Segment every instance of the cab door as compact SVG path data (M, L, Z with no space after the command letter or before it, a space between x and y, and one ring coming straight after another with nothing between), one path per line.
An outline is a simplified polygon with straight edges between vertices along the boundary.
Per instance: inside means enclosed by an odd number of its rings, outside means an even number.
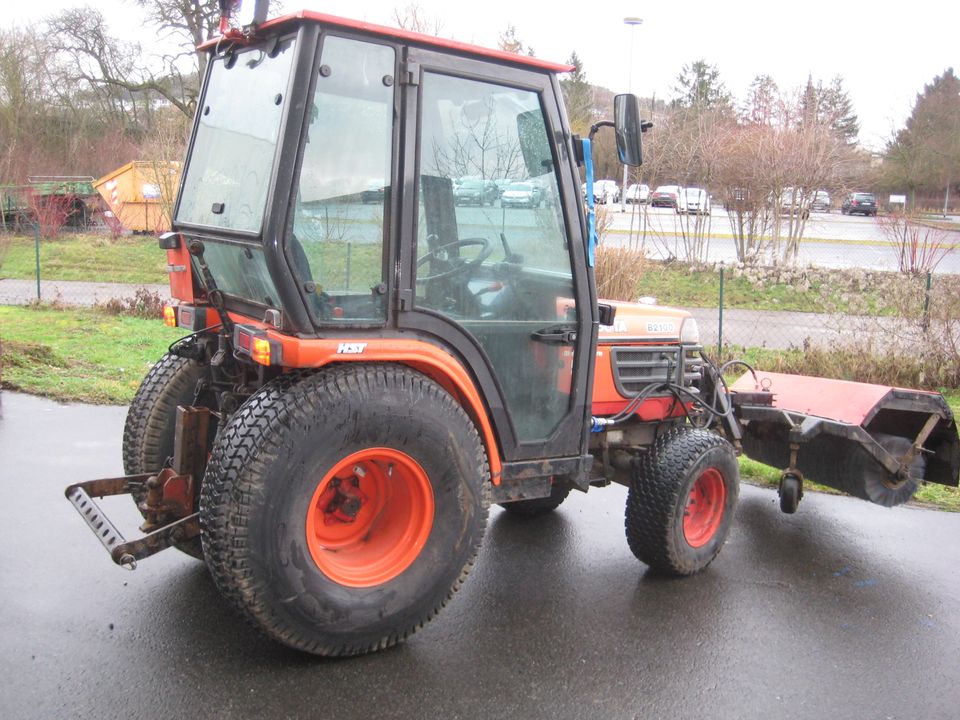
M459 58L410 48L404 70L406 116L418 119L405 130L403 228L398 326L429 333L457 355L474 376L486 400L506 461L585 456L589 410L589 376L594 315L576 192L579 183L569 153L569 139L562 136L557 87L548 73L515 68L498 62Z

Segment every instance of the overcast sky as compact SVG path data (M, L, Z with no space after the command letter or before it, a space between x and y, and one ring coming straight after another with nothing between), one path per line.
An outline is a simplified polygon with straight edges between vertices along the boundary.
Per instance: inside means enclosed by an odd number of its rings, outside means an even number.
M718 67L725 86L740 100L756 74L770 74L783 89L803 87L809 75L826 83L841 74L861 122L860 142L878 150L908 116L918 91L949 66L960 70L960 4L950 0L915 0L911 3L798 1L778 2L751 0L724 3L689 0L668 3L593 1L561 11L562 4L516 0L482 0L478 2L418 0L427 16L442 19L441 36L493 47L509 23L516 27L517 37L544 59L565 61L574 49L583 61L588 80L620 92L628 90L631 35L635 46L631 90L642 96L670 97L682 66L700 58ZM284 0L287 12L303 7L382 24L392 25L394 7L407 5L406 0ZM115 32L133 38L143 28L132 0L99 0L92 4L110 17ZM5 8L2 22L23 24L79 3L71 0L32 0ZM632 29L622 22L627 15L643 18L643 24Z

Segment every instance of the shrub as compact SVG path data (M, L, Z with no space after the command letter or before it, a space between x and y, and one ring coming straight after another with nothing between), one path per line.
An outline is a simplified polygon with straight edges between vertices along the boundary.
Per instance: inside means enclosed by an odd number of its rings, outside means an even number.
M646 264L646 259L642 252L637 250L600 245L596 250L595 272L598 297L609 300L635 301L637 296L637 288Z
M934 226L920 222L918 217L897 213L878 218L882 231L898 250L899 268L901 272L913 274L924 274L934 270L952 248L948 242L947 232Z
M96 304L98 308L109 314L116 315L131 315L151 319L162 318L165 300L159 293L143 288L138 288L133 298L113 298Z

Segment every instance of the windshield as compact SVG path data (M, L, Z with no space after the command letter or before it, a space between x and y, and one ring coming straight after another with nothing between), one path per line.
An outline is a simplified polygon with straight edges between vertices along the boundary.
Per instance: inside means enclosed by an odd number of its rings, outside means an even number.
M177 212L177 222L188 224L259 234L263 219L293 56L293 38L268 47L254 47L235 54L226 54L212 60L212 67L202 106Z

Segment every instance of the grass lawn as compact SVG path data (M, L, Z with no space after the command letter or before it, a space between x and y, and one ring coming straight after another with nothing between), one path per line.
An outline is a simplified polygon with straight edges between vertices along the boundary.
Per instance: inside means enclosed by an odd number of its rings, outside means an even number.
M0 338L2 352L2 387L61 400L123 405L129 403L146 373L172 342L185 333L165 326L162 321L111 315L92 309L68 309L0 306Z
M724 307L769 311L786 311L820 313L839 313L881 315L894 315L898 312L887 300L888 289L880 281L872 287L858 288L853 293L843 281L832 280L829 273L821 271L811 274L808 284L766 281L759 285L744 275L736 276L729 267L724 274ZM715 308L719 306L720 279L719 269L693 269L681 263L663 263L648 261L638 282L637 294L656 297L659 304L683 307L700 307ZM889 278L878 273L877 277ZM921 279L916 282L921 284L925 281Z
M159 249L156 238L151 236L128 236L115 239L102 235L67 234L55 239L40 239L41 278L47 280L56 280L150 284L164 284L168 281L166 253ZM5 257L0 265L0 278L31 279L36 277L35 245L33 237L18 236L12 239Z
M683 266L648 263L638 285L639 294L656 297L659 304L686 307L717 307L719 303L720 272L709 270L689 270ZM824 305L817 286L805 291L784 284L770 284L761 292L745 277L734 277L727 271L724 280L724 307L807 312L823 312Z

